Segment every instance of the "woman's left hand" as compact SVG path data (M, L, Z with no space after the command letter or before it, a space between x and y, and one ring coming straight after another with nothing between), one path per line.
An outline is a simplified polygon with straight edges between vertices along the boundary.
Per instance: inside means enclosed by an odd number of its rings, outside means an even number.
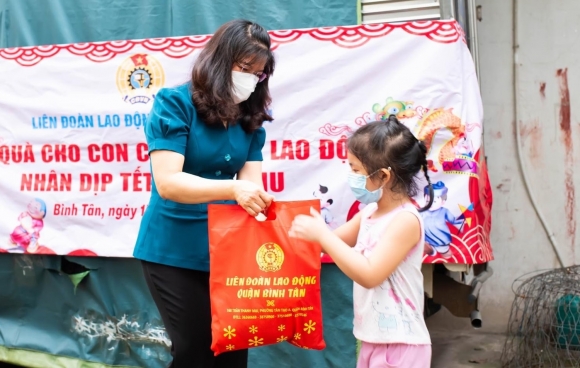
M312 207L310 211L311 216L305 215L300 215L296 216L292 223L291 229L289 231L289 236L319 243L324 233L329 231L329 230L321 215L315 210Z

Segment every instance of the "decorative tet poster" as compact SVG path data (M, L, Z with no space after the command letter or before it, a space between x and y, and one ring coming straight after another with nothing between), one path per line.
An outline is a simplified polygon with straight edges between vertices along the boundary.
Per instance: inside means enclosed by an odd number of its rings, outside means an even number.
M266 189L280 200L320 199L325 222L335 229L362 209L347 187L346 137L359 127L394 113L429 149L429 173L435 187L434 206L423 214L426 234L425 262L480 263L493 259L489 238L492 196L482 147L482 105L474 65L458 23L451 20L278 31L270 32L278 64L271 81L273 123L264 123L267 131L263 180ZM130 257L151 188L151 177L143 126L159 88L187 83L194 60L211 36L184 37L0 49L0 68L3 72L0 102L0 252ZM415 201L422 206L427 199L424 180Z

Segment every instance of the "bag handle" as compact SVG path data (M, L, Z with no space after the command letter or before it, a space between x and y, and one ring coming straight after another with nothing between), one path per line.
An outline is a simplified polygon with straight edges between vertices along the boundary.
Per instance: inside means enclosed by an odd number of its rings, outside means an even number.
M276 202L272 201L274 202L271 202L270 206L260 213L264 215L263 217L259 218L260 216L259 215L255 217L256 220L261 222L268 221L272 221L276 219L277 218L276 213Z
M277 202L273 201L269 207L265 211L261 212L262 216L259 215L255 217L256 220L262 222L267 221L271 221L276 220L277 214L281 211L291 210L297 208L308 206L314 208L318 211L320 211L320 201L316 199L314 200L290 201L285 201Z

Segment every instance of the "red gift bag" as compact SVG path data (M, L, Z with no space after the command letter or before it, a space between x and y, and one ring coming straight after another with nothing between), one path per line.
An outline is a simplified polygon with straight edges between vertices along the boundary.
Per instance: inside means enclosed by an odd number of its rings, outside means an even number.
M286 341L300 348L320 350L324 349L320 287L320 245L289 237L288 232L295 216L299 214L309 214L311 206L318 210L320 205L318 200L289 202L276 202L268 209L266 221L258 221L237 205L209 204L208 209L210 256L210 290L212 321L212 349L216 355L228 351L257 347Z

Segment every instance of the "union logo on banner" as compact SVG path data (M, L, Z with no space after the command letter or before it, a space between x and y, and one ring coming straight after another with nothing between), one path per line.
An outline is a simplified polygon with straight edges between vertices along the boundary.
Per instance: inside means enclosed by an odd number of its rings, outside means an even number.
M159 89L163 87L165 83L165 74L161 65L153 56L146 54L135 54L125 59L118 69L116 77L116 85L124 101L133 104L141 103L148 104L155 96Z

